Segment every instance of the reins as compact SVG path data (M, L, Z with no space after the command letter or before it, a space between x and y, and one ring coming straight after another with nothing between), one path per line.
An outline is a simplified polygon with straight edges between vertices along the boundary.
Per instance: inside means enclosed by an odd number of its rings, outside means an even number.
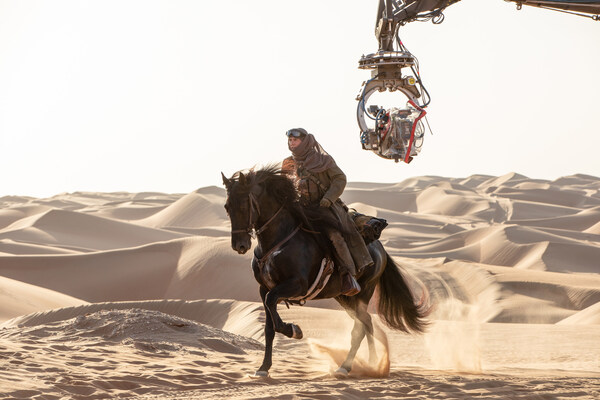
M276 251L284 244L288 241L299 231L301 226L299 225L286 237L274 246L258 260L259 267L262 268L264 265L268 257Z
M260 208L257 200L253 193L249 193L248 198L250 207L248 228L244 229L231 230L232 233L248 233L250 236L255 237L265 231L268 226L280 213L284 207L283 205L257 230L253 221L253 213L256 212L257 216L260 216ZM301 228L304 230L308 231L300 224L287 236L273 247L258 260L259 266L263 266L267 258L293 237ZM310 231L308 232L317 233Z

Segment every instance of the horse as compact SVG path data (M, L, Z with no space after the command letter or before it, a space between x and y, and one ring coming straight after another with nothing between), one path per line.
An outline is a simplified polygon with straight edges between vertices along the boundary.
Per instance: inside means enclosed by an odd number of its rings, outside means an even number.
M275 166L271 165L258 170L238 171L229 179L221 173L227 193L225 207L231 223L231 246L238 254L244 254L250 250L252 245L251 238L255 233L258 243L253 253L252 266L254 277L258 283L266 317L264 330L265 340L265 350L262 364L254 374L257 378L268 377L272 362L273 341L276 331L290 338L302 339L303 335L301 328L295 324L283 322L277 311L277 305L281 302L302 304L307 299L334 298L347 312L354 321L351 337L351 347L345 360L334 374L338 378L347 377L361 342L366 336L369 347L369 360L376 358L372 319L366 308L377 286L379 287L378 314L390 328L408 333L422 333L427 325L425 318L428 312L424 301L416 302L410 289L400 270L378 240L367 245L375 265L366 268L356 277L362 289L357 295L349 297L341 294L341 276L337 270L330 274L319 292L311 291L320 277L324 277L323 266L331 256L331 244L325 234L320 233L326 225L343 229L325 208L312 208L301 205L294 183Z

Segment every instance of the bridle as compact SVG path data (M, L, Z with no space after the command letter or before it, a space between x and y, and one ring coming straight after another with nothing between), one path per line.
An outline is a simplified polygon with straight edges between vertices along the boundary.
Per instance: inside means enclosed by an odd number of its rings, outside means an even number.
M252 237L255 238L264 231L267 227L277 216L283 209L283 205L270 217L265 224L257 230L255 226L256 222L252 220L255 212L258 218L260 215L260 208L257 199L251 191L248 196L249 204L249 216L248 227L245 229L232 230L231 233L246 233ZM270 255L271 255L288 241L303 227L299 224L291 233L274 246L261 257L256 259L260 269L262 269Z
M277 216L284 208L283 204L274 214L269 220L258 229L256 229L256 222L252 219L255 212L257 216L256 219L257 221L260 214L260 208L257 200L254 194L251 191L248 195L249 205L249 217L248 226L246 229L242 229L232 230L231 233L246 233L254 238L258 235L262 233L267 227Z
M270 219L257 230L255 227L256 222L253 222L253 214L257 213L257 220L260 215L260 208L257 200L253 193L250 192L248 196L250 207L248 227L245 229L232 230L231 233L246 233L255 238L264 231L267 227L277 216L283 209L283 205L276 211ZM259 259L256 255L259 268L262 270L268 258L283 245L288 241L301 229L301 225L298 225L291 233L275 245L261 257Z

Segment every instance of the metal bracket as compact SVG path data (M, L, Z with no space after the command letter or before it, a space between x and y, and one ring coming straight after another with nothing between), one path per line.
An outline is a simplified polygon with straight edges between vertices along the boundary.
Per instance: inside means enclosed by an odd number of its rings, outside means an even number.
M359 69L372 69L372 78L364 84L364 86L356 99L359 103L357 109L357 120L362 133L370 131L365 120L365 106L369 98L375 91L382 92L387 90L391 92L398 91L402 92L408 99L418 104L417 98L421 97L421 94L415 85L416 80L413 78L402 76L402 68L414 66L415 62L414 56L408 52L390 51L379 51L379 52L366 55L363 55L359 61Z

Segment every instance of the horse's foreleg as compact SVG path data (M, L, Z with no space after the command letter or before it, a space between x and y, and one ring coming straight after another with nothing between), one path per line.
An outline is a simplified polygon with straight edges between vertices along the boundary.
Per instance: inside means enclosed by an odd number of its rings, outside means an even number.
M272 350L275 333L273 322L271 315L265 303L266 293L267 295L267 289L261 285L260 289L260 293L264 308L265 308L265 326L264 330L265 338L265 352L262 365L255 374L255 376L268 376L268 372L272 364Z
M281 333L291 338L302 339L302 332L299 326L289 323L284 323L277 312L277 305L280 299L285 299L300 295L301 287L298 281L287 281L280 284L275 287L267 293L264 302L265 308L270 314L273 326L275 332Z

